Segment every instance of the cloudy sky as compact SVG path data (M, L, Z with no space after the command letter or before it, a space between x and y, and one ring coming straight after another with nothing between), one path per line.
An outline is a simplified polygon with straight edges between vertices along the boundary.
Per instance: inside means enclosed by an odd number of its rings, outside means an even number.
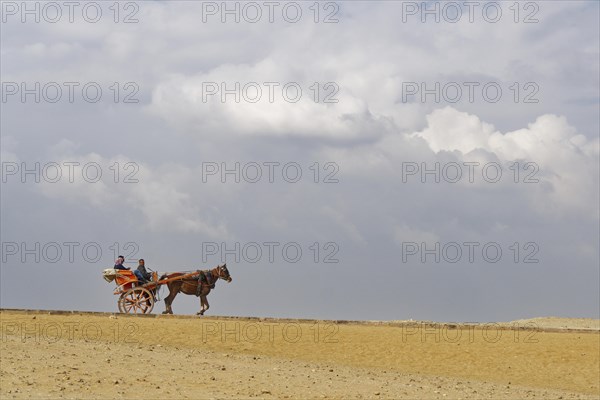
M62 3L2 2L1 47L1 159L2 163L0 303L2 307L115 311L117 298L100 274L122 253L133 268L138 257L159 272L210 268L226 260L234 282L221 282L210 296L211 314L342 319L428 319L440 321L495 321L541 316L600 317L599 217L599 3L595 1L481 2L469 7L460 2L392 2L249 2L140 1L136 2L79 2L70 9ZM198 311L198 299L184 295L174 301L175 314Z

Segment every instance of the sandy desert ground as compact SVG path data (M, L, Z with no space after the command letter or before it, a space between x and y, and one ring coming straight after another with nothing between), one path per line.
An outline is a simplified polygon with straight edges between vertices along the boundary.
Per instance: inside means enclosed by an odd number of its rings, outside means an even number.
M294 399L366 398L375 399L600 399L600 328L598 320L545 318L494 324L444 324L412 321L368 322L326 321L176 316L127 316L122 314L2 310L0 316L2 339L0 349L0 398L121 398L170 399L186 398L209 399L235 398Z

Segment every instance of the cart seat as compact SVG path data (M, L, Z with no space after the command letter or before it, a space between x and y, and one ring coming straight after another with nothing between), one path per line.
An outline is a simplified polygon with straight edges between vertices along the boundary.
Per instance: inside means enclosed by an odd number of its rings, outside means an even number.
M116 270L116 280L118 285L123 285L129 283L137 283L137 278L133 272L129 270Z

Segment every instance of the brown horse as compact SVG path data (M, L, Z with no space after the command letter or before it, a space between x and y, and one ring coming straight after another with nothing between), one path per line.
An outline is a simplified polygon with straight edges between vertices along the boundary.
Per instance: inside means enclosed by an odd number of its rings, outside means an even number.
M233 281L225 264L221 265L209 270L203 271L208 278L210 282L199 282L200 270L196 276L180 280L176 280L166 283L169 290L169 295L164 298L166 309L162 314L173 314L171 304L178 293L182 293L188 295L195 295L200 297L201 308L197 315L203 315L209 308L209 304L207 300L207 296L219 278L229 282ZM165 274L159 278L161 280L186 275L185 273L175 272L177 273ZM199 283L202 287L199 288Z

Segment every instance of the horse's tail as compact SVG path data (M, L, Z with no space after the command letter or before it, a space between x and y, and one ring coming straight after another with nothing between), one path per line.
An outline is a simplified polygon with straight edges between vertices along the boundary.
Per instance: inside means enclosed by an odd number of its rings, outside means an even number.
M160 276L159 280L162 280L167 278L169 274L166 273L164 274L161 276Z

